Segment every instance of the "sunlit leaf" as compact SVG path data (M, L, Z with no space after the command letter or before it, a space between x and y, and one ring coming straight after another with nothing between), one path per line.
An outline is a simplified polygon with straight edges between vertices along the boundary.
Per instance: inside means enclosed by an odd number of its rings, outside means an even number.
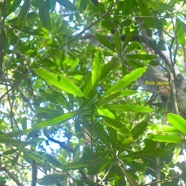
M79 97L83 97L84 96L82 92L78 86L71 81L71 80L64 76L58 75L41 68L39 68L34 70L36 73L38 75L43 79L49 84L54 86L68 93L79 96Z
M176 135L171 135L165 134L167 135L156 134L158 135L149 135L148 137L154 141L160 142L171 143L180 143L184 141L185 140L181 137Z
M67 113L60 116L44 122L37 124L34 126L34 129L39 129L44 128L46 127L55 125L59 123L67 121L72 118L78 113L75 112L71 112L73 113Z
M115 119L116 118L114 114L110 111L107 109L97 109L98 114L102 116L109 117L107 118Z
M175 114L169 113L167 116L167 118L171 125L173 126L185 135L186 135L186 120L184 119L180 116Z
M142 67L144 68L140 68L133 71L129 74L125 75L122 79L115 83L111 88L107 90L106 94L111 94L113 92L121 90L124 86L125 87L130 84L137 79L146 71L146 67Z

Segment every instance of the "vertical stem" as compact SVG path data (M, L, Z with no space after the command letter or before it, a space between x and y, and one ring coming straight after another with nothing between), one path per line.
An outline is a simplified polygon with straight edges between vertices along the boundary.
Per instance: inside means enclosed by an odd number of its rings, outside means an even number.
M161 177L160 164L160 158L158 157L156 157L156 174L157 186L161 186L161 181L160 183ZM160 147L160 143L158 143L157 145L158 149Z

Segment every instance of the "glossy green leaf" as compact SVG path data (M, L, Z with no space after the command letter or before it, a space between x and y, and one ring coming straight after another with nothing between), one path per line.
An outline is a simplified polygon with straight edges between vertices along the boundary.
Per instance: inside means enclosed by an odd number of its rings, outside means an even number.
M77 96L82 97L84 96L82 92L79 87L75 84L71 80L64 76L58 75L41 68L39 68L34 70L36 74L46 81L47 83L56 87L66 92Z
M71 112L73 113L67 113L60 116L52 119L48 121L43 122L35 125L34 128L35 129L39 129L44 128L49 126L53 126L60 123L67 121L72 118L78 113L75 112Z
M167 120L169 121L172 126L174 126L174 127L185 135L186 135L186 120L184 119L180 116L175 114L169 113L167 116Z
M129 74L125 75L122 79L117 82L108 90L107 91L105 95L110 94L113 92L119 91L120 90L124 87L125 87L130 84L141 76L142 76L142 74L146 71L146 67L142 67L144 68L140 68L133 71Z
M107 118L115 119L116 117L112 112L107 109L97 109L98 114L102 116L109 117Z
M114 51L114 48L113 44L109 41L108 40L105 36L98 34L96 34L96 36L99 42L106 47L111 50Z
M150 135L148 136L151 140L159 142L172 143L179 143L183 142L184 139L182 137L175 135L171 135L165 134L167 135L156 134L158 135Z
M49 10L47 6L47 2L44 0L38 0L39 16L40 19L42 23L43 27L44 27L49 30L51 30L51 24L50 19Z

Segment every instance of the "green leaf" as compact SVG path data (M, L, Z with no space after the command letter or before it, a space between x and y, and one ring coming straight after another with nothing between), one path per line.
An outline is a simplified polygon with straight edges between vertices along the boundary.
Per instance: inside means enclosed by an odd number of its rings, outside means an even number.
M116 60L118 59L113 59L106 64L104 64L104 65L101 72L100 76L100 80L104 79L109 73L112 69L117 67L118 65L117 61Z
M92 87L95 86L95 85L99 80L103 64L103 60L100 52L98 50L95 54L92 67L92 77L91 75L92 83Z
M180 116L175 114L169 113L167 116L167 118L171 125L174 126L174 127L185 135L186 135L186 120L184 119Z
M69 10L75 11L76 9L75 5L70 1L68 0L57 0L58 3L62 6Z
M118 31L117 30L114 34L114 44L116 48L116 50L119 56L121 56L121 41L120 36Z
M123 16L124 15L128 15L132 13L133 4L133 0L124 0L122 7Z
M183 138L182 138L179 136L174 135L170 135L166 134L167 135L156 134L158 135L151 135L147 136L150 137L148 138L154 141L162 142L169 143L179 143L183 142Z
M117 104L119 105L106 105L101 108L103 108L111 110L123 111L132 112L152 112L152 108L151 108L147 106L135 105L133 105L129 104L131 105L124 104L126 105L121 105Z
M8 145L17 146L25 146L29 145L29 143L21 141L22 140L13 139L1 138L3 136L0 136L0 142L0 143Z
M115 119L116 117L112 112L107 109L97 109L98 114L102 116L109 117L107 118Z
M7 15L8 15L13 12L20 6L21 0L15 0L17 1L13 1L9 7L8 6Z
M55 124L61 123L67 121L72 118L78 113L74 112L71 112L73 113L67 113L60 116L52 119L48 121L43 122L35 125L34 128L35 129L39 129L44 128L50 126L57 125Z
M129 44L128 44L125 50L125 53L128 53L132 51L137 49L141 49L141 45L137 42L133 42Z
M186 28L186 25L179 19L177 17L176 22L175 28L176 30L176 37L179 44L183 45L185 42L185 37L186 29L184 31L184 28Z
M127 55L128 60L129 59L133 59L146 60L152 60L156 58L156 56L155 55L145 54L129 54L131 55Z
M149 124L145 121L144 121L140 123L135 126L131 131L132 135L134 139L138 139L139 136L143 134L146 129L148 125Z
M40 19L42 23L43 27L44 27L48 30L51 30L51 24L50 19L49 10L47 6L47 2L44 0L38 0L39 16Z
M120 167L122 171L127 179L127 181L128 181L130 186L140 186L135 180L131 174L129 173L131 172L127 172L125 169L125 166L124 168L121 164Z
M15 149L11 149L11 150L4 151L3 154L3 155L7 156L6 155L14 154L19 150Z
M152 12L151 13L151 9L148 7L147 2L149 1L141 0L136 1L138 2L139 8L141 12L142 17L143 16L147 16L148 17L144 17L144 21L147 26L151 28L151 27L155 27L156 26L156 22Z
M166 156L170 154L170 150L166 148L147 148L149 149L144 149L144 150L131 153L130 153L124 157L128 158L129 157L135 159L143 158L154 157L162 157Z
M102 106L108 103L109 102L110 102L115 99L119 97L121 93L122 92L114 92L108 95L106 95L101 99L100 99L96 105L98 106Z
M27 15L29 7L30 1L29 0L25 0L23 6L22 4L21 9L18 15L18 19L17 22L18 20L18 25L22 25Z
M79 87L75 84L69 79L66 77L59 75L53 73L41 68L39 68L34 70L36 74L46 81L47 83L56 87L68 93L79 96L79 97L83 97L84 96L82 92Z
M109 137L107 133L104 129L102 125L99 124L101 123L95 123L93 128L96 135L104 145L105 143L107 147L111 147L110 146L109 140L110 141Z
M137 79L146 71L146 67L142 67L144 68L139 68L133 71L129 74L125 75L122 79L117 82L107 91L105 95L112 94L110 93L114 92L121 90L124 86L125 87L130 84Z
M96 34L96 36L99 42L103 45L109 49L113 51L115 51L114 48L114 47L111 42L107 40L105 36L98 34Z

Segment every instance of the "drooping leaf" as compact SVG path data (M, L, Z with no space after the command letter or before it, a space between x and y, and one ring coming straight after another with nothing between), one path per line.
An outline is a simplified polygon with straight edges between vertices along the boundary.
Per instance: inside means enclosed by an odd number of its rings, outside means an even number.
M173 126L185 135L186 135L186 120L180 116L175 114L169 113L167 116L167 118L171 125Z
M47 2L44 0L38 0L39 15L40 21L41 19L42 24L46 29L51 30L51 23L50 19L49 10L47 6Z
M49 84L54 86L66 92L77 96L82 97L84 96L82 92L78 86L71 81L71 80L64 76L58 75L41 68L39 68L34 70L36 73L38 75L43 79Z

